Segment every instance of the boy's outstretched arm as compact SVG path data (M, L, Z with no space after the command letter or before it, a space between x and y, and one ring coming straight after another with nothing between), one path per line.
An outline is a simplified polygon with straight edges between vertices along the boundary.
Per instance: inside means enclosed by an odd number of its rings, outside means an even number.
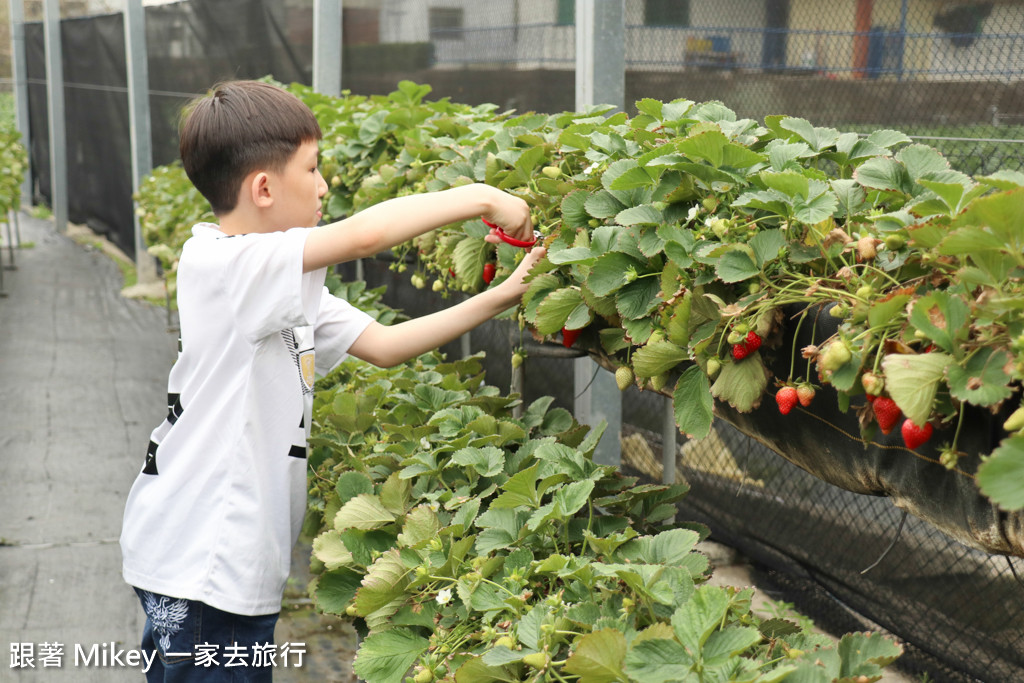
M307 237L303 256L305 272L360 258L370 257L435 228L471 218L483 217L502 227L508 235L529 241L533 233L529 207L522 199L486 184L471 184L441 191L418 194L386 200L340 221L315 228Z
M538 247L529 252L508 279L495 286L460 303L432 314L413 319L389 326L374 322L369 325L349 349L350 354L380 367L390 367L442 346L518 303L526 289L523 279L527 273L545 253L545 249Z

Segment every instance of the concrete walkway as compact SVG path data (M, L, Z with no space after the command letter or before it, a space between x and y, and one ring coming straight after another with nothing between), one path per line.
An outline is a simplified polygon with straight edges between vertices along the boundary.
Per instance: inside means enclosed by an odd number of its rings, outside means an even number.
M135 648L141 632L142 614L132 590L121 579L118 539L125 497L142 461L149 433L165 412L166 374L175 356L176 338L167 332L164 310L120 296L121 273L111 258L55 232L52 222L19 215L22 242L33 246L15 251L16 269L4 271L5 298L0 298L0 628L0 642L5 652L0 681L140 681L139 668L95 666L101 650ZM33 648L35 668L11 668L16 648L27 656ZM63 657L44 658L54 643L63 646ZM10 261L6 244L1 256L5 267ZM91 652L91 666L82 665Z

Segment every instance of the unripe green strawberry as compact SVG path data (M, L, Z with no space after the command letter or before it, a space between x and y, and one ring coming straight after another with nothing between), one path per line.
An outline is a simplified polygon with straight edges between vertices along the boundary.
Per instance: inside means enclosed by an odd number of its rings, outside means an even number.
M526 664L536 669L544 669L550 662L550 658L546 653L540 652L535 652L523 656L522 661Z
M509 636L505 635L498 638L495 642L495 647L505 647L509 649L515 649L515 643L513 639Z
M732 226L731 222L727 219L720 218L716 218L711 221L709 226L712 231L719 239L723 239L727 236L729 231Z
M881 377L871 372L864 372L861 378L862 385L865 391L868 395L877 397L881 394L884 387L884 379Z
M885 239L885 245L887 250L894 251L901 249L906 243L906 241L904 237L898 234L890 234Z
M669 372L664 372L650 379L652 388L656 391L661 391L666 385L669 379Z
M718 374L721 369L721 363L718 358L712 358L708 360L706 368L708 377L714 379Z
M1020 407L1012 413L1003 425L1003 429L1008 432L1015 432L1024 429L1024 407Z
M434 678L434 674L429 668L425 668L419 672L413 677L414 683L430 683Z
M561 170L558 165L549 165L542 168L542 174L547 177L551 179L557 179L561 174Z
M417 273L414 273L410 278L410 282L415 288L419 289L423 289L425 286L425 281L423 277Z
M620 366L615 373L615 380L620 391L625 391L628 387L634 383L634 374L632 369L628 366Z
M824 371L833 372L837 370L851 360L852 356L850 349L843 341L838 340L831 343L825 348L820 357L820 366Z
M444 283L440 280L435 280L432 285L432 291L437 292L441 292L444 288Z
M942 451L939 457L939 462L947 469L952 470L957 466L960 454L951 447L945 447Z
M511 363L513 369L518 368L522 366L525 358L524 354L518 351L517 351L512 354Z

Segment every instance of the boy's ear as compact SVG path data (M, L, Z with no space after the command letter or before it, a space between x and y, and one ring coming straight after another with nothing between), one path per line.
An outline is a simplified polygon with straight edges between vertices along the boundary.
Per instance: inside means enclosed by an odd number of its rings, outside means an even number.
M272 205L273 201L270 185L270 176L265 172L261 171L254 174L251 178L249 185L250 198L254 205L259 208L266 208Z

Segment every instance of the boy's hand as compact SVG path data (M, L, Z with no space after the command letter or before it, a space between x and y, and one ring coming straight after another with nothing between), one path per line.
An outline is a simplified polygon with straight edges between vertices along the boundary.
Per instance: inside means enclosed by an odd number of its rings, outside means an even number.
M497 189L492 198L492 208L483 215L483 217L503 230L508 237L528 242L533 240L533 226L529 206L523 199ZM500 241L496 228L491 228L490 233L484 237L486 241L496 243Z
M523 282L532 267L546 254L546 247L539 246L528 250L525 256L506 280L501 283L500 287L507 288L510 296L517 301L521 299L528 286Z

